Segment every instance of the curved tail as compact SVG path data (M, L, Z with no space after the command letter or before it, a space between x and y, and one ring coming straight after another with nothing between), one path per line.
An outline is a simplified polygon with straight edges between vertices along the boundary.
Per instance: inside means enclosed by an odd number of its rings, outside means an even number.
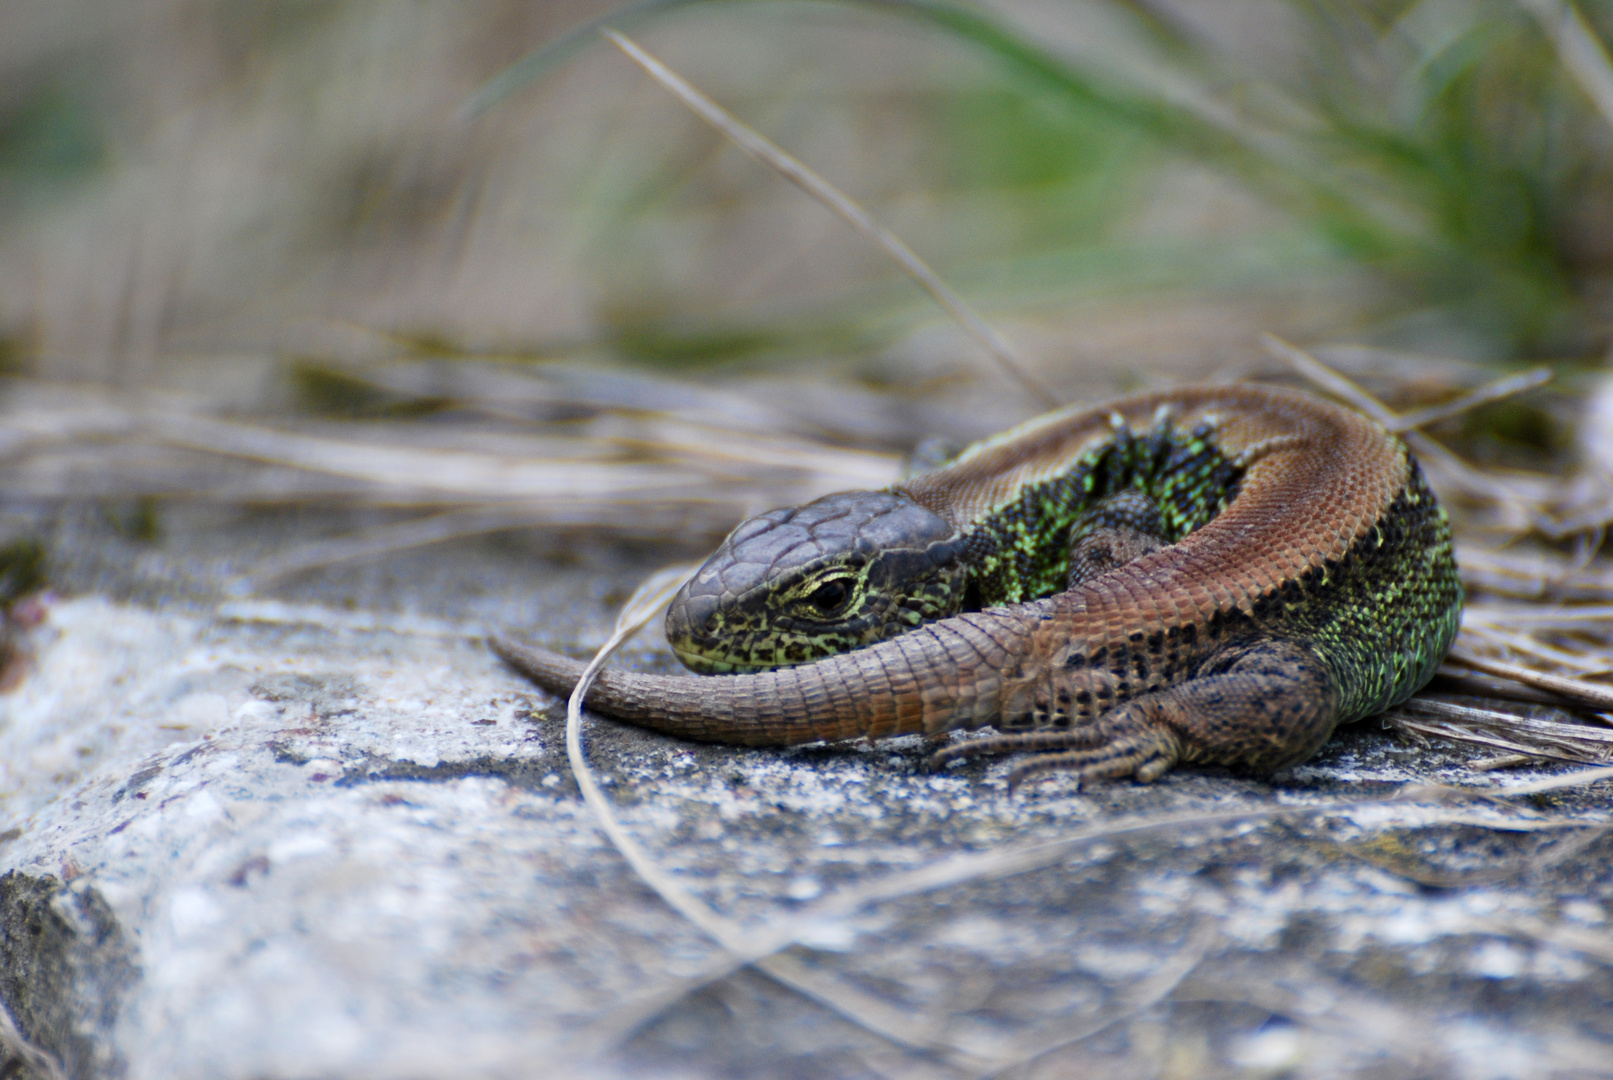
M1003 695L1005 671L1017 670L1032 642L1020 617L1001 611L936 623L874 647L791 668L756 674L711 676L659 676L605 670L586 698L591 709L639 726L692 740L758 746L935 732L986 725L997 717ZM562 696L570 694L586 665L552 652L494 636L489 643L501 658L545 689Z

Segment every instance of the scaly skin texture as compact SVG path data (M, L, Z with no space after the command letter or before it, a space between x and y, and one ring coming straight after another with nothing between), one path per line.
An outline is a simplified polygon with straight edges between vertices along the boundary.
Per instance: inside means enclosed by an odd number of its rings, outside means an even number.
M1021 750L1038 752L1014 776L1060 767L1087 779L1129 776L1151 781L1179 762L1217 763L1263 773L1309 758L1337 726L1402 702L1429 679L1455 636L1462 601L1445 518L1403 445L1359 415L1296 392L1255 386L1188 388L1051 414L972 448L951 466L897 486L874 509L906 522L912 503L936 519L918 516L925 564L942 568L960 560L929 546L965 544L962 561L976 590L1027 598L935 620L873 645L780 670L696 679L605 672L589 696L590 707L636 724L693 739L746 745L771 745L996 726L998 735L957 744L936 759ZM570 692L582 665L542 650L496 640L501 655L548 690Z
M968 449L950 466L906 480L883 492L839 492L803 506L770 511L739 526L671 603L666 620L667 641L686 666L706 674L767 670L816 660L896 637L926 622L971 610L1051 596L1115 559L1117 541L1130 558L1178 540L1205 523L1230 501L1243 477L1243 465L1222 454L1204 417L1179 426L1173 407L1160 405L1141 435L1124 414L1110 414L1081 445L1060 449L1051 462L1027 462L1010 485L974 484L1001 478L1003 450L1035 432L1038 421ZM1140 514L1151 524L1150 534L1117 535L1116 527ZM1096 530L1101 538L1077 556L1081 541Z

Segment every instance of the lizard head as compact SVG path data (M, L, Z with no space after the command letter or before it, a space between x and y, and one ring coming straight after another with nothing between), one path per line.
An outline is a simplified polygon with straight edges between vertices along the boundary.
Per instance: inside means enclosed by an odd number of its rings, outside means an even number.
M666 636L678 658L689 668L704 673L757 671L797 665L878 642L961 610L968 581L964 547L951 524L907 497L891 493L859 491L830 495L803 506L773 510L742 523L675 597L666 617Z

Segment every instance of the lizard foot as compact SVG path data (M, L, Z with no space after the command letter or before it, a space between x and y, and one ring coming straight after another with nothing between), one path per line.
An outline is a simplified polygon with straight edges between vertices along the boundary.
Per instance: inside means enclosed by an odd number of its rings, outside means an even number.
M1126 726L1132 730L1109 731L1107 739L1095 731L1036 731L971 739L940 751L929 758L929 767L936 771L952 761L988 755L1029 751L1035 755L1009 772L1008 781L1010 794L1027 778L1053 770L1074 772L1080 782L1118 779L1131 776L1144 783L1155 781L1177 763L1182 753L1177 737L1166 727L1151 725Z
M1011 734L1000 734L971 739L947 747L931 755L927 766L933 771L939 771L952 761L969 759L981 756L1027 751L1049 751L1062 750L1091 743L1092 737L1090 733L1050 730Z
M1181 748L1176 736L1168 729L1148 728L1109 741L1099 746L1063 752L1040 754L1015 767L1007 777L1010 795L1026 780L1043 773L1061 771L1074 773L1079 786L1089 781L1110 780L1132 777L1142 783L1150 783L1159 778L1180 760Z

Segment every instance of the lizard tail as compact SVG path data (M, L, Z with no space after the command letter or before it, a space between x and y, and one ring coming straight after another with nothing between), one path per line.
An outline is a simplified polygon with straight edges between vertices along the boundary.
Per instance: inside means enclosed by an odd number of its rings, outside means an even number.
M936 732L988 724L998 715L1003 690L1002 665L983 661L1005 650L998 640L1014 641L1017 636L991 633L960 618L952 628L926 627L880 645L793 668L745 675L661 676L607 670L601 673L585 700L590 709L638 726L697 741L759 746ZM555 653L494 636L490 646L508 664L547 690L563 697L571 694L586 665Z

